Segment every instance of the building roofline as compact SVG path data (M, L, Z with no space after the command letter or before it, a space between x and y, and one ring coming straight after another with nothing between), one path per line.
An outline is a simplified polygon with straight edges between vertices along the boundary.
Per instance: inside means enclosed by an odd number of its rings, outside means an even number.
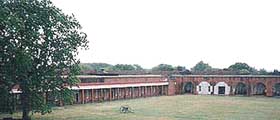
M280 76L278 75L171 75L174 77L253 77L270 78L280 78ZM145 77L143 78L156 77L162 77L165 75L122 75L112 76L108 76L92 75L79 75L76 77L81 78L138 78Z
M269 78L280 78L280 76L278 75L173 75L171 76L178 77L254 77Z
M132 84L134 83L128 84L113 84L105 85L107 84L99 85L86 85L74 86L68 88L75 90L84 89L98 89L113 88L121 88L132 87L136 87L151 86L156 86L169 85L169 83L167 82L154 82L152 83L140 83L134 84L136 83Z
M162 75L124 75L110 76L106 76L92 75L79 75L76 77L81 78L131 78L146 77L162 77Z

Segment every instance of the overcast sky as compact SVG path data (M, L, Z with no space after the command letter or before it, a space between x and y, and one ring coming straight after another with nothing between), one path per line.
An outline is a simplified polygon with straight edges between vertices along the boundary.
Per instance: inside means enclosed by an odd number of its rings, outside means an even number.
M245 62L252 66L256 67L257 69L264 68L268 70L280 69L280 2L279 0L181 0L81 0L52 0L57 7L61 8L64 12L69 14L73 13L83 27L83 31L87 33L88 37L90 49L86 51L81 51L79 57L82 62L101 62L113 64L138 64L145 68L150 68L161 63L176 65L182 65L188 68L192 67L201 60L217 68L224 68L236 62Z

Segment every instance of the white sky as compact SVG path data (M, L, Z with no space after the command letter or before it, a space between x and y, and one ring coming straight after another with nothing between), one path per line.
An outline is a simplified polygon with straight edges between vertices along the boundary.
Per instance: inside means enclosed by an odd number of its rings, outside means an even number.
M61 8L64 12L69 14L73 13L83 27L83 31L87 33L90 44L90 49L86 51L81 51L79 57L82 62L101 62L113 64L138 64L145 68L150 68L161 63L176 65L182 65L188 68L192 67L201 60L217 68L225 68L236 62L245 62L257 68L264 68L268 70L280 69L280 55L279 51L280 35L280 0L174 0L80 0L52 0L57 7Z

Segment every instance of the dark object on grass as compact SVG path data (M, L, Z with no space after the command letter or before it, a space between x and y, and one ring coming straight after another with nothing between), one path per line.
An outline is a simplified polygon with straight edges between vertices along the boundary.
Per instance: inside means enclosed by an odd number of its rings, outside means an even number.
M120 113L132 113L135 112L131 109L132 108L127 105L123 106L121 106L120 109Z

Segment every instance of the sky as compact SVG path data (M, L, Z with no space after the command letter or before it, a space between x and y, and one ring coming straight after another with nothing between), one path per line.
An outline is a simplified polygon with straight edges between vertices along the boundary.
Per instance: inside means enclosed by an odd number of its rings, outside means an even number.
M190 68L201 60L215 68L226 68L236 62L244 62L258 69L263 68L269 70L280 69L280 6L280 0L180 0L52 0L52 2L66 14L71 14L73 13L83 27L82 31L87 32L89 43L89 50L84 51L80 51L79 57L82 63L94 63L99 62L113 64L138 64L145 68L151 68L159 64L170 64L175 66L180 65Z

